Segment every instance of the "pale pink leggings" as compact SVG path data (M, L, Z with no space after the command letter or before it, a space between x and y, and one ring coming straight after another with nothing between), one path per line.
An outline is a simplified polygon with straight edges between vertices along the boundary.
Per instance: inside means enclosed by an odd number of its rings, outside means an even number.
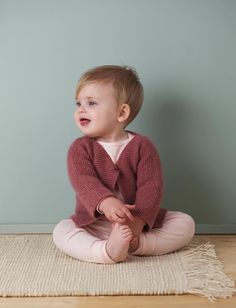
M78 228L71 219L63 220L56 225L53 232L53 240L58 249L73 258L84 261L99 263L115 263L108 255L106 251L106 244L111 232L112 228L111 222L102 217L88 227ZM142 232L140 236L139 247L133 254L138 255L161 255L175 251L187 245L193 237L195 230L195 223L191 216L181 212L168 211L165 217L161 228L156 228L146 232Z

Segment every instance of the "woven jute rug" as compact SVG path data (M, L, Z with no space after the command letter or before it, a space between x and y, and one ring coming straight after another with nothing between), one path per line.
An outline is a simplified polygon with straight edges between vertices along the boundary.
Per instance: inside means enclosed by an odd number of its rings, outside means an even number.
M233 280L228 276L224 272L222 263L216 257L213 245L209 243L199 243L193 242L187 247L177 252L162 256L148 257L131 256L123 263L108 265L89 263L75 260L58 251L53 243L51 235L0 235L0 296L5 297L22 296L54 296L99 295L132 295L193 294L204 296L211 299L231 297L235 290Z

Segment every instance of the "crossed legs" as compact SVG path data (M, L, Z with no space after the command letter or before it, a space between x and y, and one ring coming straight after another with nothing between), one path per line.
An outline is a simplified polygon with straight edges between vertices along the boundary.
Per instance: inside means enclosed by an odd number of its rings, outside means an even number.
M71 219L63 220L57 224L53 232L53 240L58 249L70 256L78 260L98 263L110 264L125 261L128 254L129 245L132 238L131 230L128 226L117 224L113 225L104 219L99 220L93 224L86 228L78 228ZM139 239L139 248L132 254L139 255L159 255L169 253L177 250L187 245L194 235L195 229L195 224L192 218L185 213L179 212L168 211L160 228L153 229L147 232L142 232Z

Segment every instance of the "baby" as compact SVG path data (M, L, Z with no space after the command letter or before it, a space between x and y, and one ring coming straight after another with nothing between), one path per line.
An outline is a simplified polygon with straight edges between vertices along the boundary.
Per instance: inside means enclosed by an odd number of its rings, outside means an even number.
M68 153L68 174L76 195L76 204L75 213L68 219L63 220L57 224L53 232L53 239L56 246L67 255L82 261L110 264L125 261L128 254L143 255L159 255L169 253L181 248L188 244L195 232L195 223L189 215L160 208L163 191L163 177L159 155L153 143L146 137L126 129L129 123L133 121L139 112L143 102L143 87L136 72L133 68L114 65L106 65L93 68L82 75L76 89L76 109L74 115L75 122L84 136L75 140L70 147Z

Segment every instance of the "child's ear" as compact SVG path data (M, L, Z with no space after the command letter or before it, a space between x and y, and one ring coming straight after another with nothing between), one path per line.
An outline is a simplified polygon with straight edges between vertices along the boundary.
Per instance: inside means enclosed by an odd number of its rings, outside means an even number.
M130 114L130 106L127 104L122 104L119 108L118 117L118 121L121 122L125 122L128 118Z

